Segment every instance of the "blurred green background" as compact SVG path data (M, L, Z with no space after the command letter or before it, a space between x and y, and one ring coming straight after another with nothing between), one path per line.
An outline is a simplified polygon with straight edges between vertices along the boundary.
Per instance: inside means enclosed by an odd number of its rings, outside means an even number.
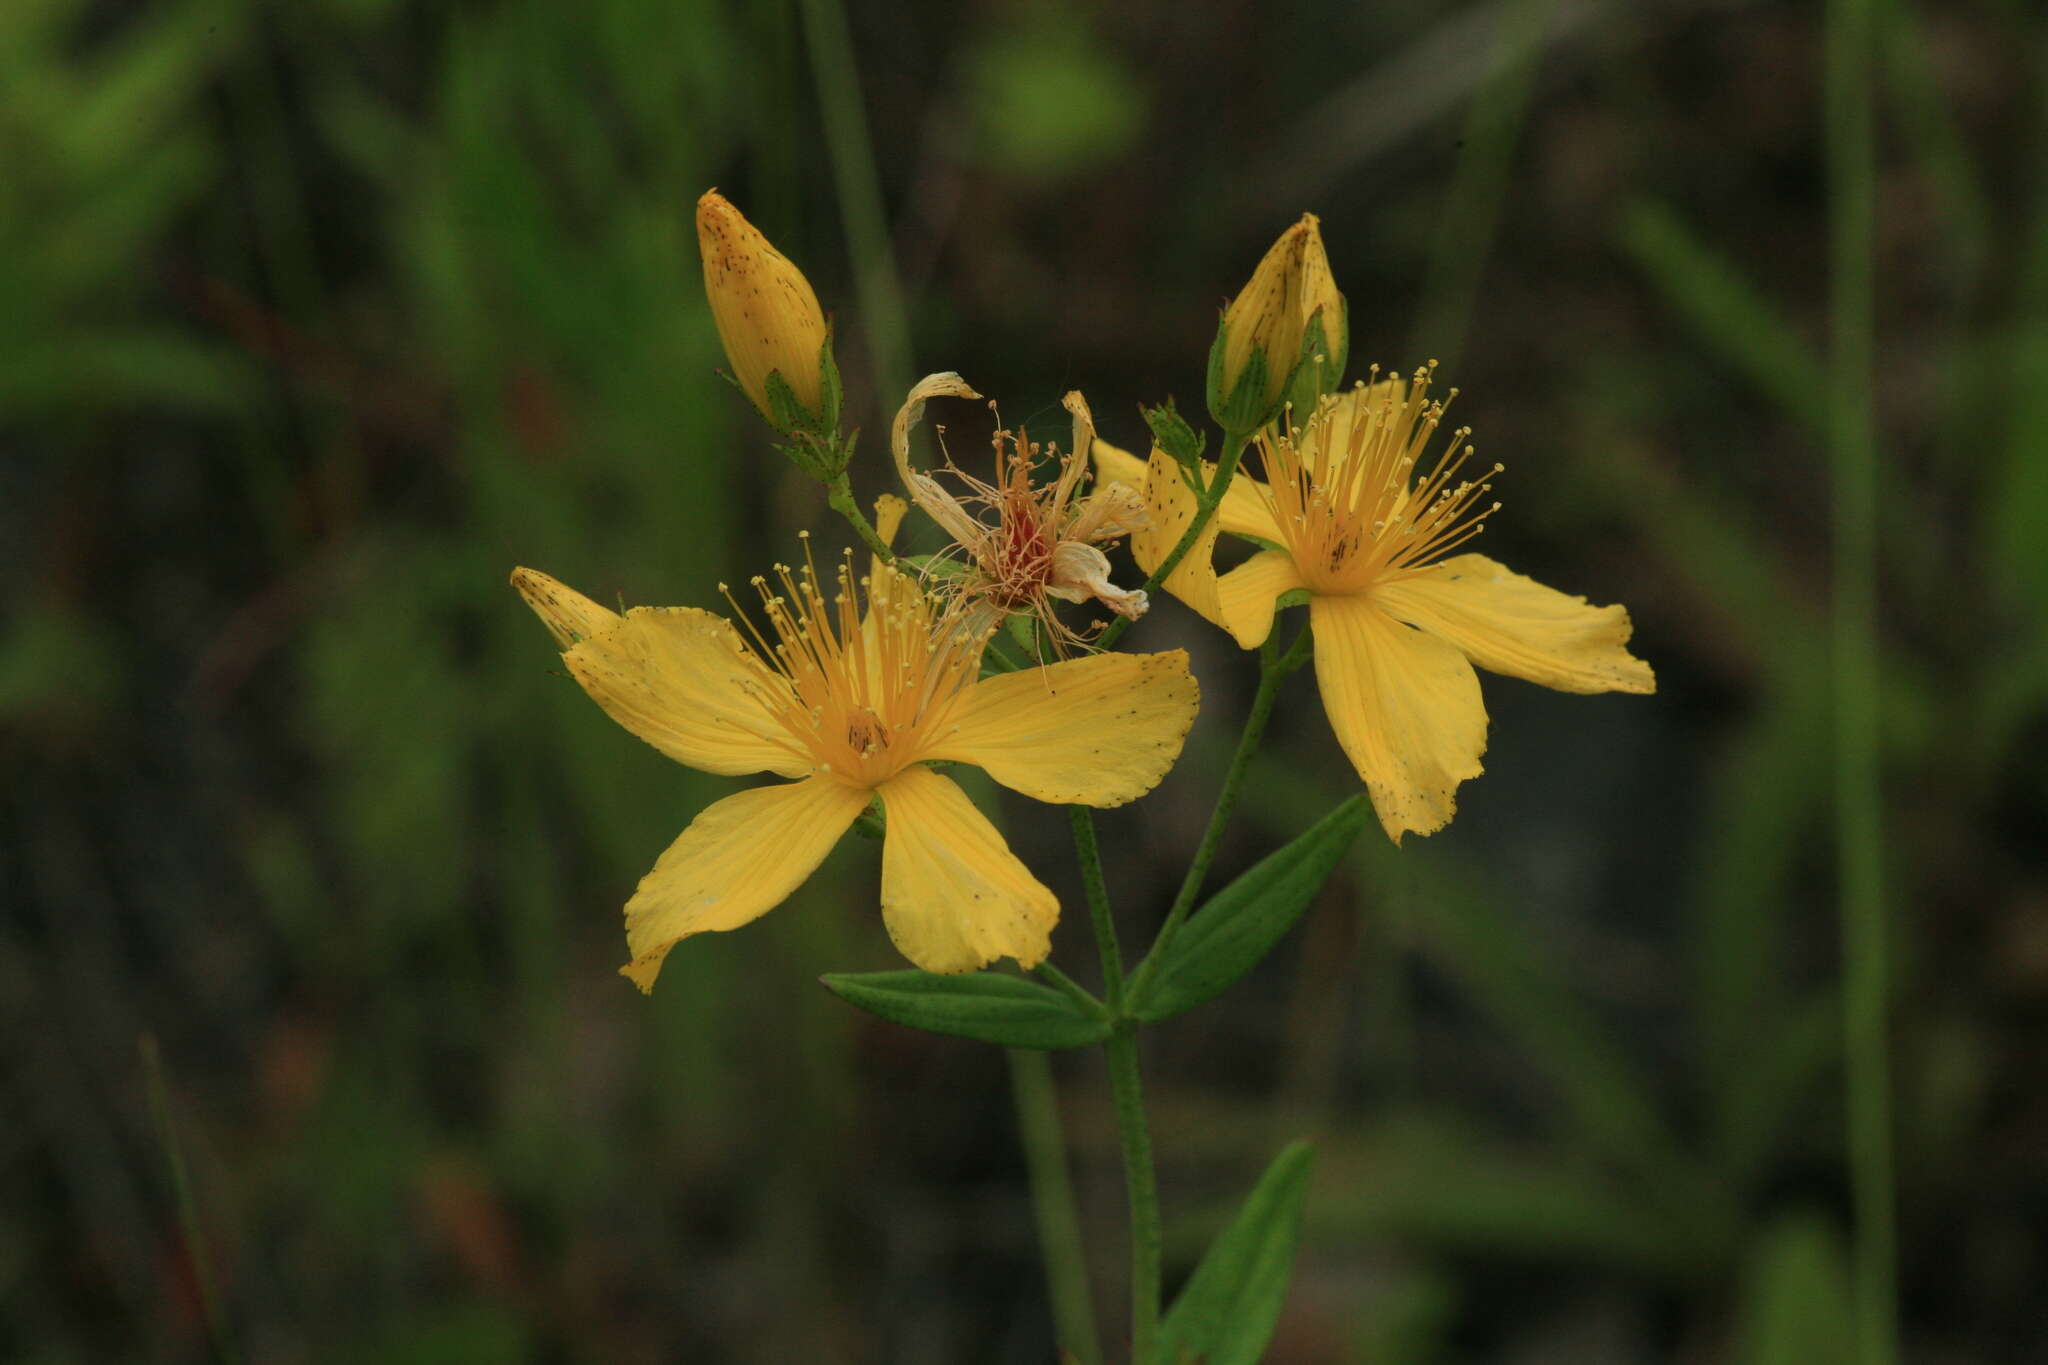
M1079 385L1113 441L1140 445L1139 400L1196 408L1216 308L1301 211L1320 213L1361 363L1441 359L1483 451L1508 465L1486 550L1546 583L1631 607L1658 696L1575 698L1489 677L1492 747L1450 830L1396 852L1373 833L1293 938L1239 991L1151 1034L1146 1058L1174 1279L1281 1139L1311 1134L1321 1151L1276 1365L1667 1361L1815 1365L1851 1359L1829 649L1828 259L1820 7L1769 0L1183 5L764 3L6 0L0 19L0 1207L0 1358L35 1363L212 1359L206 1292L249 1361L1046 1362L1054 1350L1001 1055L856 1016L813 983L819 972L898 966L876 916L876 846L851 839L783 911L676 952L651 1000L622 982L619 905L691 814L735 784L686 772L618 730L569 682L505 574L528 563L607 601L712 604L715 585L790 555L796 529L847 539L725 384L695 258L692 202L716 183L808 271L839 326L868 496L888 486L878 433L913 375L955 368L1045 437ZM1876 45L1880 709L1904 1336L1911 1361L2033 1362L2048 1343L2048 463L2048 22L2021 0L1881 1ZM1181 767L1152 798L1099 821L1129 939L1157 922L1212 796L1254 674L1220 635L1164 604L1132 646L1193 648L1206 706ZM1306 675L1294 680L1220 873L1248 864L1354 789ZM1095 1054L1055 1058L1105 1319L1117 1321L1124 1213L1105 1081ZM1058 811L1004 805L1013 844L1071 906L1079 897ZM1086 928L1070 913L1055 958L1091 980ZM956 457L981 459L977 413L951 412ZM197 1247L183 1234L171 1152L184 1161Z

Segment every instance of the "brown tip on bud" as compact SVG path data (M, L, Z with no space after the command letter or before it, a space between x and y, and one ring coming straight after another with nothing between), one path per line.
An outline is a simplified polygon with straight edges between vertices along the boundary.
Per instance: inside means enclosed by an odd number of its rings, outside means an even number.
M770 415L767 375L776 371L805 409L816 415L822 407L821 353L827 337L827 324L813 289L801 271L783 255L716 189L707 191L697 202L696 223L707 295L717 329L735 378L763 415Z

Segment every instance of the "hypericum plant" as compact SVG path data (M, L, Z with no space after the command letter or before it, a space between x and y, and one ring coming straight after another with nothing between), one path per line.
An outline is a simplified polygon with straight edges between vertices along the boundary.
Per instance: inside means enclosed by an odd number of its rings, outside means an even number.
M915 468L910 439L929 399L979 396L956 373L933 374L910 391L893 424L892 455L907 495L953 543L921 561L896 561L890 547L907 504L885 495L871 523L852 499L830 331L807 280L715 191L698 205L707 291L736 380L874 555L863 575L849 556L822 576L811 559L754 580L767 628L691 608L607 609L535 570L515 570L513 583L555 636L571 675L621 725L678 761L709 772L787 778L721 800L697 815L627 902L628 978L650 990L666 954L690 934L738 928L789 896L857 820L883 824L881 916L914 970L826 976L827 987L856 1006L908 1026L1018 1049L1105 1048L1113 1085L1132 1219L1130 1359L1143 1365L1249 1365L1264 1351L1284 1299L1308 1178L1309 1149L1297 1143L1279 1155L1162 1316L1159 1214L1136 1048L1137 1030L1206 1002L1250 971L1301 915L1374 811L1393 840L1447 824L1457 784L1478 774L1487 722L1471 663L1571 691L1653 691L1650 669L1626 652L1627 613L1556 593L1471 552L1445 557L1479 532L1490 484L1461 475L1472 449L1461 429L1429 460L1445 404L1428 396L1433 366L1339 391L1349 330L1313 215L1288 228L1223 315L1209 358L1208 407L1223 431L1217 462L1171 402L1144 413L1156 441L1147 462L1097 441L1086 401L1068 393L1074 444L1066 453L999 431L996 481ZM1184 651L1128 655L1113 648L1161 585L1259 656L1259 683L1211 816L1150 950L1128 973L1109 907L1091 812L1149 793L1178 757L1199 696ZM1209 870L1284 680L1313 658L1332 727L1371 797L1353 796L1199 906ZM1015 792L1067 807L1102 971L1099 997L1047 960L1059 903L958 786L932 764L972 763ZM1086 1363L1098 1360L1095 1325L1069 1301L1057 1327L1064 1347ZM1126 534L1148 579L1140 589L1116 588L1101 547ZM1247 564L1219 577L1210 559L1220 530L1260 547ZM1116 614L1088 631L1061 622L1052 603L1094 601ZM1053 1283L1074 1282L1073 1248L1046 1248ZM1279 611L1306 602L1310 621L1280 647ZM1246 449L1257 448L1265 482L1237 475ZM1028 647L1021 660L998 643L1005 625ZM981 970L1007 956L1019 972Z

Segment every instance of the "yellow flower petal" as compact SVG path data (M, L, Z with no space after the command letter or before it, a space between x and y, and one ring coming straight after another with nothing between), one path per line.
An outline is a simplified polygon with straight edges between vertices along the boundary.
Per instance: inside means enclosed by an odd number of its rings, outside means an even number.
M618 623L620 616L540 571L519 567L511 573L510 582L555 638L559 648L566 651L583 638L603 631Z
M1262 491L1263 486L1241 466L1226 490L1214 522L1221 530L1230 534L1276 543L1282 538ZM1147 462L1098 438L1093 445L1099 486L1118 480L1132 488L1147 488ZM1204 480L1214 479L1215 469L1213 462L1204 461Z
M1482 667L1568 692L1655 692L1655 681L1650 666L1626 652L1633 626L1622 606L1593 607L1584 599L1543 586L1483 555L1463 553L1432 567L1427 573L1384 585L1375 595L1385 610L1399 619L1451 642Z
M676 942L696 933L736 929L778 905L815 870L871 798L871 793L824 776L752 789L724 799L705 809L661 856L625 908L627 940L633 961L619 970L645 992L650 991L666 955Z
M1049 933L1058 916L1058 901L1011 853L1000 834L951 780L921 766L910 766L877 789L888 815L882 874L882 907L886 927L897 948L915 965L934 974L972 971L999 957L1010 956L1026 967L1037 965L1049 951Z
M567 665L589 695L619 724L677 761L706 772L733 775L769 771L794 778L812 770L810 760L762 704L761 689L788 685L747 655L735 627L716 615L699 609L637 607L606 631L586 637L563 655Z
M1088 656L983 680L961 698L947 731L925 751L931 756L979 765L1004 785L1042 802L1112 807L1135 799L1154 788L1177 759L1198 708L1198 690L1184 650L1145 655L1109 654Z
M1148 576L1156 571L1190 525L1198 508L1195 496L1182 479L1177 465L1162 451L1154 449L1144 472L1148 517L1147 524L1133 533L1131 543L1134 557ZM1213 565L1213 552L1220 525L1213 519L1162 586L1213 624L1224 625Z
M1453 645L1398 623L1364 597L1317 597L1310 602L1317 677L1324 706L1342 747L1364 781L1384 828L1397 845L1406 831L1428 834L1446 825L1454 815L1456 786L1480 773L1488 723L1475 673Z
M1271 631L1277 599L1286 592L1305 586L1289 553L1269 549L1255 555L1243 565L1221 576L1217 583L1220 608L1228 630L1243 648L1251 649L1263 644Z

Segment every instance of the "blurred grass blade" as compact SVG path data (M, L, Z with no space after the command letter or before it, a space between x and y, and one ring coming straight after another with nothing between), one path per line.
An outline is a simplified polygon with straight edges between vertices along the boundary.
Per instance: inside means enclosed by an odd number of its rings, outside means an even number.
M1160 1365L1256 1365L1265 1350L1284 1304L1298 1242L1313 1150L1305 1143L1294 1143L1284 1149L1268 1168L1232 1222L1212 1244L1161 1323L1156 1362Z
M1746 1272L1739 1323L1739 1345L1733 1357L1738 1365L1855 1365L1857 1356L1847 1271L1840 1242L1828 1225L1813 1216L1795 1216L1781 1221L1758 1237Z
M1111 1028L1106 1016L1088 1014L1071 996L1022 978L992 973L949 976L907 970L864 974L828 974L819 979L829 990L856 1007L905 1026L1009 1047L1048 1050L1088 1046L1105 1040Z
M1763 295L1730 264L1715 253L1666 205L1651 199L1638 199L1624 211L1619 227L1620 244L1679 315L1688 323L1721 361L1817 434L1827 428L1825 372L1813 351Z
M230 1364L241 1359L220 1302L213 1267L200 1224L188 1172L174 1123L158 1040L147 1033L139 1041L151 1113L163 1145L176 1204L181 1238L198 1290L217 1359Z
M1886 916L1881 782L1877 586L1878 462L1874 404L1877 165L1872 65L1875 53L1875 0L1829 0L1826 11L1824 102L1830 238L1829 276L1830 358L1828 449L1833 498L1831 536L1836 869L1842 952L1846 1133L1855 1217L1855 1335L1861 1365L1890 1365L1899 1358L1896 1225L1890 1061L1889 927Z
M1454 896L1439 897L1418 911L1418 926L1445 965L1533 1058L1561 1093L1586 1141L1638 1170L1665 1169L1676 1157L1676 1150L1634 1068L1614 1046L1568 984L1561 979L1511 913L1498 914Z
M1523 1151L1472 1130L1464 1120L1410 1112L1361 1140L1324 1139L1317 1226L1328 1239L1379 1246L1390 1240L1437 1252L1549 1262L1591 1262L1628 1274L1687 1279L1718 1262L1730 1240L1734 1218L1658 1199L1655 1185L1623 1184L1606 1172L1538 1151Z
M1468 334L1480 285L1493 244L1511 172L1511 164L1541 60L1556 0L1514 0L1511 11L1500 15L1491 75L1472 101L1460 142L1460 154L1440 212L1409 355L1437 357L1448 372L1454 372Z
M1168 944L1168 956L1153 969L1142 970L1143 994L1129 1003L1131 1016L1150 1023L1169 1018L1211 999L1256 966L1309 906L1372 813L1363 796L1352 796L1293 841L1261 861L1211 898Z

